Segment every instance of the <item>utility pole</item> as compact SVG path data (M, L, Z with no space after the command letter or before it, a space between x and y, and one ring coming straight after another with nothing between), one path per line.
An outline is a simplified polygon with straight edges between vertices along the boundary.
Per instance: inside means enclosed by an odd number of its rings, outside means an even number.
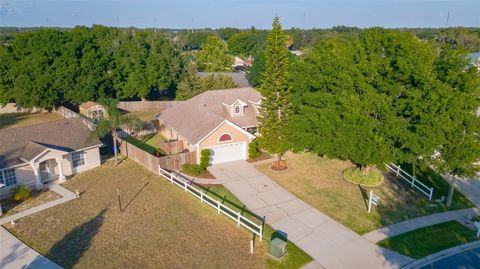
M154 17L154 31L155 35L157 32L156 17L155 15Z
M446 20L445 27L446 29L448 26L449 19L450 15L450 12L448 11Z

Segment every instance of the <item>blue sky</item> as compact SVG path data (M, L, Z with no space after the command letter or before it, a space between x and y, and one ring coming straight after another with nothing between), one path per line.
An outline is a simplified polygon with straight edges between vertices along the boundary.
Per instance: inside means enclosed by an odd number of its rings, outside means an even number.
M450 12L449 26L480 26L480 0L317 0L222 0L218 1L195 0L64 0L0 0L0 26L54 26L69 27L77 25L85 25L100 24L114 26L121 26L154 27L154 17L158 28L210 28L228 27L248 28L252 26L259 28L269 28L274 14L280 15L284 28L296 27L307 28L325 28L337 25L345 25L363 27L379 26L388 27L444 27L448 12Z

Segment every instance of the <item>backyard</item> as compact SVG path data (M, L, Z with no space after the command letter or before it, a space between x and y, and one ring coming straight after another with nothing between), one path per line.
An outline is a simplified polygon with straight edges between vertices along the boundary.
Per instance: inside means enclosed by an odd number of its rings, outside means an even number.
M238 228L234 222L203 204L174 185L147 171L132 161L128 159L115 168L111 161L98 168L78 175L64 183L65 187L73 191L79 190L80 198L22 219L13 227L9 224L5 225L10 232L41 253L66 268L242 268L296 268L312 259L297 248L289 246L289 255L280 263L267 256L268 240L259 241L257 237L254 254L249 254L249 244L252 234L244 229ZM219 197L233 199L231 195L220 187L215 187ZM117 190L121 193L121 207L117 199ZM264 237L269 238L274 231L268 230Z
M474 231L464 226L456 221L451 221L419 229L383 240L378 243L379 245L393 250L416 259L419 259L434 253L459 245L474 241L479 240L476 236Z
M40 123L63 119L62 116L56 113L10 113L6 114L0 114L0 129L7 128L23 127L26 126Z
M167 155L159 146L160 142L165 140L165 139L161 134L157 133L147 135L136 138L132 136L129 136L122 139L126 141L131 144L132 144L145 151L152 155L154 155L155 151L159 152L161 156L163 156Z
M299 154L287 153L285 157L288 165L288 171L279 173L270 170L270 163L259 164L257 168L298 197L353 230L360 234L404 220L424 215L451 210L473 207L473 204L460 193L456 191L452 205L449 209L441 202L430 201L424 196L411 188L402 180L392 176L387 176L383 185L373 188L366 188L350 183L343 179L342 171L354 165L347 161L335 160L319 157L313 154L305 153ZM438 198L448 192L448 185L438 176L431 175L424 179L429 186L435 186L434 198ZM371 213L367 213L368 194L371 189L380 197L380 202L377 207L374 207ZM434 184L427 181L432 180Z
M127 112L126 114L134 116L138 118L143 121L147 121L154 120L157 113L159 113L159 111L129 111L131 112Z

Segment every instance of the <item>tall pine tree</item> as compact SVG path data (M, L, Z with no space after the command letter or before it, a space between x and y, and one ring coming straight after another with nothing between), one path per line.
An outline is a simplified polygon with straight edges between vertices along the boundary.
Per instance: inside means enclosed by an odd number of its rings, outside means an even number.
M288 122L292 109L291 104L292 92L287 82L288 68L288 51L286 45L286 39L281 27L279 18L275 16L272 26L272 31L268 34L267 45L265 51L265 72L262 79L262 84L259 90L264 98L260 107L259 120L260 142L261 146L271 153L278 155L278 161L274 163L274 168L280 169L282 157L289 148L287 133Z

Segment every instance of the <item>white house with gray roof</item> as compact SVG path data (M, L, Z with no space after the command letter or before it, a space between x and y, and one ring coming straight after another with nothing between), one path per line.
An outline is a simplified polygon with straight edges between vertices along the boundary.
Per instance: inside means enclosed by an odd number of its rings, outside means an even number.
M41 189L44 183L57 180L62 181L68 176L100 166L100 159L99 148L102 144L78 118L73 118L22 127L5 129L0 130L0 183L5 185L1 192L2 196L8 195L11 189L19 185L26 185L32 188Z

